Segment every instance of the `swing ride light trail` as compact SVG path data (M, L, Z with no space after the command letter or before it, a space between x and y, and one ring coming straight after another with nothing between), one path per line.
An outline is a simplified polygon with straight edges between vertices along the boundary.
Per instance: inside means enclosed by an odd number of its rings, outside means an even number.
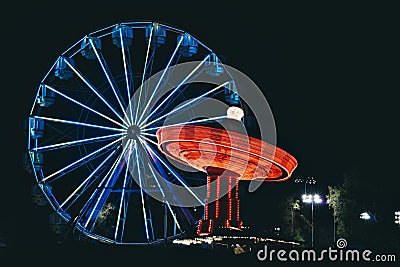
M171 92L168 95L143 121L139 123L139 127L141 127L142 128L144 123L162 106L172 95L174 95L177 90L179 90L182 85L185 84L188 79L200 68L209 57L209 55L208 55L192 70L178 86ZM158 84L157 85L160 83L161 79L160 79ZM150 103L150 102L151 101L147 102ZM143 111L143 113L142 116L144 113ZM148 125L150 124L145 124Z
M95 46L91 38L89 38L89 41L94 51L99 63L100 64L104 74L105 74L106 77L115 96L119 104L121 109L123 112L125 117L128 119L128 117L122 104L117 94L115 89L114 84L111 80L102 60L101 59ZM89 84L86 85L90 86ZM93 90L95 89L90 88ZM124 120L123 120L124 122L126 121ZM129 91L129 88L128 89Z
M149 100L146 105L140 117L139 118L138 123L140 123L143 117L143 116L147 110L148 106L149 108L150 103L154 96L166 72L169 68L171 63L175 56L180 46L183 39L184 38L181 38L176 46L176 47L169 60L169 61L164 69L162 74L156 86L153 91L152 95L150 96ZM142 83L141 88L143 85ZM137 100L140 101L140 99Z
M59 170L48 176L42 179L42 182L44 182L56 175L61 173L71 167L85 160L95 154L118 142L124 138L125 137L118 138L120 139L115 140L109 144L99 149L72 163Z
M144 67L141 84L139 91L139 96L136 111L134 123L135 125L137 122L137 114L138 116L140 106L142 91L144 84L144 80L147 69L148 56L150 48L150 45L152 41L152 36L154 27L152 25L151 29L148 44L147 49L145 62Z
M210 121L214 121L226 118L228 117L226 115L222 115L224 116L220 116L211 118L197 120L185 122L168 125L164 125L157 127L150 128L146 128L142 130L141 134L145 134L142 132L157 130L164 127L176 126L183 125L191 124L196 123L200 123ZM155 136L157 135L152 135Z
M82 107L87 109L100 116L126 129L128 128L127 126L120 123L114 120L99 112L87 106L72 98L62 93L51 87L47 85L45 85L46 87L47 88L53 91L58 94Z
M228 84L230 82L226 82L222 84L203 94L197 97L192 99L184 104L175 109L174 109L168 113L165 114L150 122L143 126L140 126L144 128L170 115L177 112L183 108L198 100L215 91ZM156 108L154 111L155 111L158 109ZM166 98L167 99L170 95ZM180 86L176 87L179 88L179 87ZM174 92L176 90L175 88ZM160 106L162 105L161 103ZM148 117L149 118L151 115Z
M150 139L143 137L139 137L139 139L144 145L149 152L150 153L156 157L173 175L193 196L200 204L204 206L204 202L197 196L185 182L180 178L178 174L176 174L174 170L173 171L169 165L162 159L157 154L154 150L154 149L147 145L145 141ZM146 139L146 140L141 139L143 138Z
M79 140L78 140L67 142L51 145L40 147L36 147L32 149L35 152L41 151L48 150L58 149L75 145L79 145L81 144L90 142L95 141L99 141L104 139L108 139L119 136L124 135L126 134L124 133L117 133L119 134L115 134L109 135L96 137Z
M33 116L33 118L36 118L49 121L62 123L80 126L87 127L89 127L101 129L115 131L119 131L126 132L126 130L125 129L115 128L98 125L91 124L79 122L72 121L59 119L45 117L39 116Z

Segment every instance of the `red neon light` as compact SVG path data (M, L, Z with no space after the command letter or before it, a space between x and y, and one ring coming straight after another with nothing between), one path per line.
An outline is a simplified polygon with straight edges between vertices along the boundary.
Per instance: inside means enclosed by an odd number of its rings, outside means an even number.
M216 195L217 198L215 206L215 218L219 218L219 206L220 202L219 200L221 196L220 195L220 177L218 176L217 175L216 180L217 187L216 190L217 194Z
M232 177L229 177L228 184L228 221L227 221L229 225L229 220L233 219L232 218L232 191L231 193L232 187Z
M213 220L211 219L209 220L208 233L211 233L213 226Z

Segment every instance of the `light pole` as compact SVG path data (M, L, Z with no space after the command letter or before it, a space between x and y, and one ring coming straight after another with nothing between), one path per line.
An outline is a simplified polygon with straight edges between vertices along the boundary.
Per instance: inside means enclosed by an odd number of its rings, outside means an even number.
M336 242L336 221L335 214L333 214L333 243L335 246Z
M312 195L310 194L303 194L302 197L302 202L310 204L311 202L311 247L314 247L314 214L313 216L314 210L314 203L316 204L320 204L322 201L321 197L317 194Z

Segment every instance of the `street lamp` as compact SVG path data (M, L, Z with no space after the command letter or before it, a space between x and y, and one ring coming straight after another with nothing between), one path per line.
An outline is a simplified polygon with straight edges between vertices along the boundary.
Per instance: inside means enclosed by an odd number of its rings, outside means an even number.
M311 204L311 247L314 247L314 217L313 213L314 207L314 203L317 204L323 203L321 197L317 194L312 195L310 194L303 194L302 197L302 201L305 203Z

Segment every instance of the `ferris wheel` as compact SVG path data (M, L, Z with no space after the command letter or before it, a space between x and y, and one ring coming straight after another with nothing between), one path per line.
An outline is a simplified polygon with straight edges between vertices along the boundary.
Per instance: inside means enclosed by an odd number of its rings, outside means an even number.
M226 118L226 110L217 107L204 113L205 103L214 100L229 106L241 106L234 80L215 52L204 44L196 37L182 30L161 23L140 21L119 23L87 34L62 53L39 82L36 95L28 119L27 151L37 187L60 220L71 225L82 235L102 242L116 244L155 244L181 236L194 227L202 215L195 212L196 208L204 206L205 192L191 189L205 184L205 174L171 160L159 151L156 132L164 126L211 123ZM170 185L179 186L184 193L178 196ZM183 200L179 198L191 198L191 205L179 205ZM179 69L178 64L196 62ZM212 84L204 82L205 76L212 80Z

